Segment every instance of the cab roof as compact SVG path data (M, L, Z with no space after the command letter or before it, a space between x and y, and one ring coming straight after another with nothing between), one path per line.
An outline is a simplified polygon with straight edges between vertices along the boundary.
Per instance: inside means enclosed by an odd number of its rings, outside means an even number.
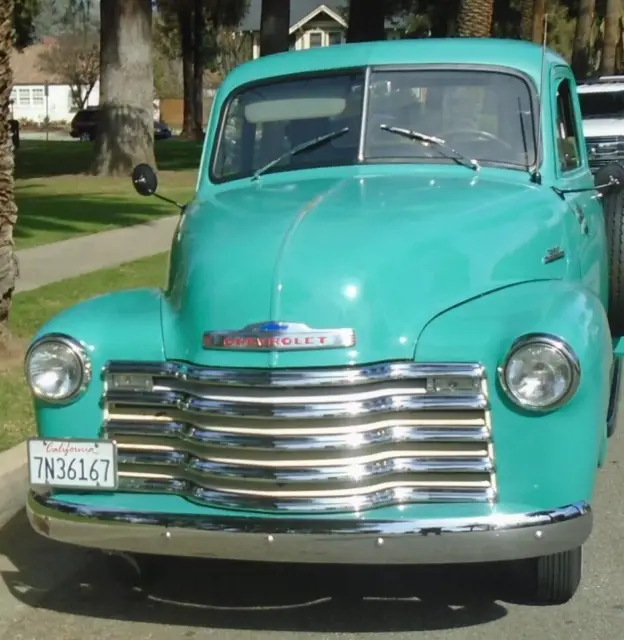
M487 38L426 38L347 44L287 52L264 57L242 64L231 72L221 87L228 92L237 86L265 78L316 71L382 65L421 64L467 64L501 66L520 71L530 76L539 89L543 59L541 46L531 42L519 40ZM564 59L550 49L546 49L545 65L550 66L569 65Z

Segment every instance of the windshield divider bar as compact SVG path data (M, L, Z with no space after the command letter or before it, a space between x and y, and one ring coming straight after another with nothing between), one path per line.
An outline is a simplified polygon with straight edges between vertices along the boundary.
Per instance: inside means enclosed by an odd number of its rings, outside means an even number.
M365 71L362 111L362 116L359 141L358 146L358 152L357 157L360 164L364 162L364 154L369 106L369 97L372 71L371 66L368 66Z

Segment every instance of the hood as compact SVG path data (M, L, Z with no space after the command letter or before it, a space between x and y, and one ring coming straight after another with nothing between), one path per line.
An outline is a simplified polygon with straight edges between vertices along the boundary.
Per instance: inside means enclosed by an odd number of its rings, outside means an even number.
M624 119L618 118L589 118L583 120L583 128L584 136L589 139L598 137L619 136L624 135Z
M563 277L570 264L565 260L543 265L542 258L551 247L566 247L562 221L565 205L549 188L486 178L467 172L441 178L416 173L388 176L300 179L263 185L261 181L215 194L212 198L191 204L182 222L172 254L171 281L162 317L167 358L217 366L301 366L338 365L413 357L416 340L427 323L441 312L470 298L519 282ZM313 329L354 329L357 345L347 349L272 352L248 352L203 349L203 332L236 330L264 321L303 323Z

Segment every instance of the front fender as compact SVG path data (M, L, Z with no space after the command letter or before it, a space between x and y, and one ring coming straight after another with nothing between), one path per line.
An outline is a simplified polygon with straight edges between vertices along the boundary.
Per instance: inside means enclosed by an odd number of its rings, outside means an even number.
M116 359L131 360L162 361L164 357L161 322L162 291L148 288L116 292L91 299L73 306L57 315L39 329L35 339L50 333L60 333L68 335L81 342L88 352L92 362L93 376L87 391L71 404L57 406L35 400L37 427L41 436L54 437L99 438L103 417L100 399L103 390L102 371L107 361Z
M578 500L591 500L598 462L604 450L613 354L611 337L605 309L595 295L572 282L558 281L540 281L509 287L460 305L436 317L421 331L415 354L417 361L479 361L485 366L489 380L492 426L500 503L514 508L532 510L573 503ZM550 413L538 414L522 411L507 398L498 380L497 370L515 339L526 333L547 333L560 337L570 345L578 357L581 367L581 381L576 394L564 407Z

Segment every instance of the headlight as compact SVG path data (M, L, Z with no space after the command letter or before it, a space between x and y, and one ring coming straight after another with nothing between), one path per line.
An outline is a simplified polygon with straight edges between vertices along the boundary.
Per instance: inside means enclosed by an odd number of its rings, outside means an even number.
M32 344L27 353L25 363L26 378L34 395L39 399L50 402L66 402L78 395L88 384L91 378L91 365L85 350L78 342L67 336L56 334L51 334L41 338Z
M548 411L563 405L577 390L580 379L580 366L577 358L572 349L563 341L553 336L542 334L530 334L518 339L512 347L503 365L499 370L501 384L511 400L524 409L536 411Z

